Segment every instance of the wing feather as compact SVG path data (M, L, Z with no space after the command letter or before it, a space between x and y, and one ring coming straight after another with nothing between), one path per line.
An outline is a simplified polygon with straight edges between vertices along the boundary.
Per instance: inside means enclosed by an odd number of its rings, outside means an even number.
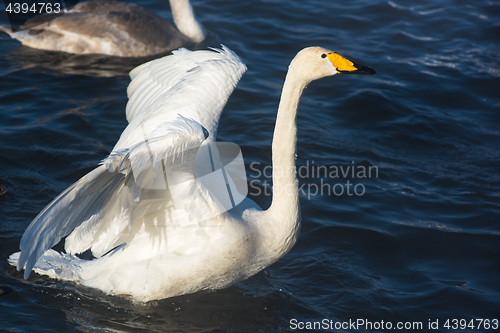
M29 275L37 260L49 249L67 236L65 246L67 252L71 254L81 253L89 249L98 257L125 242L138 230L141 223L155 223L144 227L148 230L153 230L157 223L182 225L194 221L202 221L217 215L221 210L209 192L194 175L194 159L197 150L204 140L214 141L221 112L234 88L247 68L232 51L223 46L221 50L193 52L185 49L174 51L172 55L145 63L130 72L131 82L127 90L129 98L126 112L129 123L109 156L94 170L68 188L55 199L32 221L21 241L21 254L18 260L18 269L25 268L25 278ZM170 174L172 181L167 181L165 174Z
M87 181L84 177L64 191L45 208L32 222L23 236L21 242L21 254L18 260L18 269L26 268L25 278L27 278L37 260L49 249L58 243L63 237L67 235L82 222L89 219L94 214L100 214L99 208L104 205L110 195L116 188L119 179L109 172L102 166L94 170L91 182Z
M66 251L71 254L80 253L90 248L97 258L118 245L117 240L122 239L128 225L131 229L132 216L139 217L141 215L133 212L140 200L141 190L152 186L162 173L159 161L172 164L176 161L182 163L184 155L191 152L193 155L207 137L207 131L197 122L179 116L176 122L158 125L158 127L176 128L165 135L157 135L138 143L131 148L113 152L104 160L100 166L82 178L63 192L55 199L35 218L27 229L21 240L21 254L18 260L18 270L25 268L26 279L37 260L49 249L55 245L64 237L72 233L66 240Z
M211 140L215 140L216 131L221 111L242 75L246 71L246 67L236 54L223 45L221 49L214 49L214 51L191 51L184 49L174 51L172 55L148 62L132 70L130 74L132 81L127 90L129 101L126 109L127 119L130 123L138 114L149 113L153 114L159 110L163 113L174 112L178 109L186 106L186 103L194 105L199 115L200 123L209 131Z

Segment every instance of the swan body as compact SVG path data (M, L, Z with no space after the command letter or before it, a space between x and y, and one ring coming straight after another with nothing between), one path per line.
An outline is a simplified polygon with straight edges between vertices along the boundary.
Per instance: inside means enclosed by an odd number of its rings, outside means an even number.
M189 0L170 0L171 9L176 27L152 12L139 6L118 1L105 1L97 0L78 4L66 14L56 17L50 21L46 22L50 14L41 15L26 22L28 29L15 32L6 27L0 27L0 29L17 39L23 44L34 48L78 54L104 54L125 57L135 57L148 56L173 50L186 45L198 43L205 39L205 34L202 27L196 19Z
M223 288L253 275L279 259L291 249L298 237L300 222L297 182L295 175L296 112L302 91L312 80L340 73L375 74L372 69L353 63L333 52L319 47L307 48L299 52L290 65L284 86L278 112L272 147L273 171L274 193L270 209L262 210L250 199L244 198L232 209L221 211L217 201L195 175L193 166L201 148L215 141L219 117L226 102L246 68L237 55L223 46L222 50L192 52L182 48L171 55L144 64L131 71L132 80L127 90L129 98L126 113L129 123L109 156L95 169L71 186L50 203L30 224L21 241L21 250L10 257L10 263L25 271L26 279L32 270L56 278L75 281L111 294L128 294L138 301L147 301L207 290ZM66 254L49 249L64 237ZM96 259L82 260L75 255L91 250Z

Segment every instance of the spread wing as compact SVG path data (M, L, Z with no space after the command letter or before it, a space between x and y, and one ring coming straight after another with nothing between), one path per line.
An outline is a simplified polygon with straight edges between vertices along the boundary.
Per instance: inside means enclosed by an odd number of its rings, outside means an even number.
M80 253L90 249L95 256L99 257L130 239L142 223L147 230L153 230L151 236L159 236L160 227L179 226L208 220L223 211L208 189L195 175L195 158L208 160L213 165L212 156L206 153L197 154L200 147L205 141L214 140L220 115L226 102L246 68L233 52L223 46L222 50L193 52L183 49L177 51L172 55L143 64L131 72L132 81L128 88L127 118L129 123L112 152L99 166L67 189L49 204L30 224L21 241L21 253L18 260L18 270L25 268L25 277L28 277L37 260L49 249L67 235L65 246L67 253Z
M172 55L146 63L132 70L130 74L132 81L127 90L129 101L126 108L127 119L130 123L137 117L153 117L159 113L163 115L180 113L197 121L209 131L209 141L215 141L219 118L223 108L236 85L247 68L235 53L222 45L222 50L193 52L186 49L175 50ZM122 136L128 137L126 130ZM122 144L121 139L117 146ZM144 119L140 118L139 124Z

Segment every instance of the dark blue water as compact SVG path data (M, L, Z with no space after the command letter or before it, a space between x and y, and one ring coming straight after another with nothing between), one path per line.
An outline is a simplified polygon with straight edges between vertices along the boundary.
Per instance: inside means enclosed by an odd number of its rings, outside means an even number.
M500 320L500 5L493 1L323 1L247 1L193 0L193 6L208 32L207 46L226 45L239 54L249 68L229 101L221 119L218 139L241 145L246 163L251 196L264 207L269 204L264 170L271 164L271 139L280 92L288 64L298 50L311 45L321 45L377 70L377 76L340 75L315 82L305 91L299 111L297 165L302 171L301 184L302 231L298 242L289 254L261 273L228 289L201 293L139 305L86 288L33 274L27 282L5 260L16 250L26 226L51 199L90 170L108 154L126 125L124 113L129 70L146 59L119 59L102 56L79 56L29 49L1 33L0 37L0 177L9 191L0 198L0 285L12 287L13 292L0 297L0 330L11 332L274 332L289 331L298 322L330 321L341 324L364 318L374 326L334 328L333 332L390 331L379 326L383 323L422 323L422 331L428 331L429 321L438 323L438 332L493 332L494 319ZM169 7L165 0L136 0L139 4L170 18ZM481 318L491 322L478 328ZM357 173L341 174L349 168Z

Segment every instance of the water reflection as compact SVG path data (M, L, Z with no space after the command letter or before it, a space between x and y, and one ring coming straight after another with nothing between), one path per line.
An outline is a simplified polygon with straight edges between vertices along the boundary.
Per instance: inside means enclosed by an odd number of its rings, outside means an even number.
M23 69L38 68L47 71L54 72L60 75L65 75L69 74L76 75L83 75L97 77L108 77L128 75L130 70L143 63L167 54L167 53L150 57L134 58L126 58L109 56L97 54L87 55L78 55L61 52L47 51L35 49L26 46L20 45L4 55L5 62L9 63L11 71L14 69Z

